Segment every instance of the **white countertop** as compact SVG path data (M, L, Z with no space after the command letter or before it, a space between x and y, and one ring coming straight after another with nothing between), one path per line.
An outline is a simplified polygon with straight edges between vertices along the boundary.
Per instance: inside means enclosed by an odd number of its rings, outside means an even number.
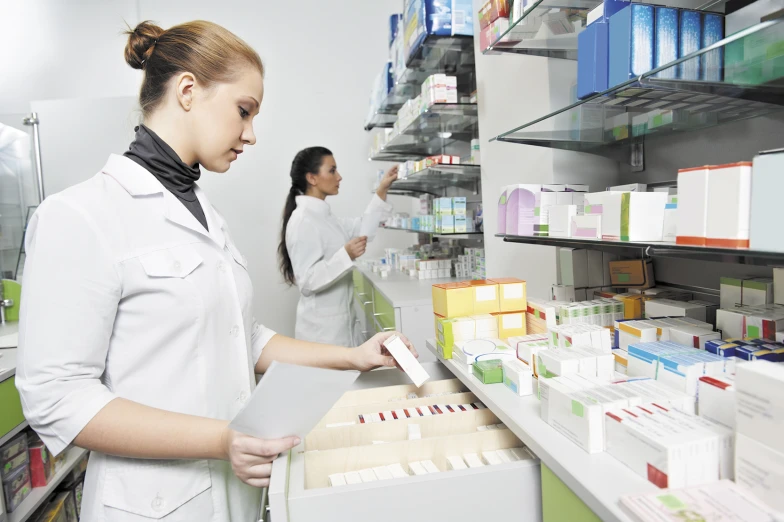
M8 348L6 349L0 349L0 383L16 374L16 356L17 348Z
M456 278L448 278L420 280L398 271L390 271L387 278L381 278L380 274L371 272L372 270L364 266L356 265L358 269L370 280L373 285L390 303L394 307L425 306L432 305L432 285L442 283L458 281Z
M427 347L458 378L548 467L603 521L631 522L631 518L619 506L619 498L625 495L657 492L661 490L606 453L588 454L541 419L540 412L540 402L536 396L519 397L501 384L484 385L471 374L451 360L445 360L438 355L435 346L435 340L427 340Z

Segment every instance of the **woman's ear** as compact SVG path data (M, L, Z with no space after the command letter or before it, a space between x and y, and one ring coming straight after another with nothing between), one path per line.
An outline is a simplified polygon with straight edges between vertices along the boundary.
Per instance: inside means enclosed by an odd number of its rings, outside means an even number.
M306 176L307 183L311 186L316 186L317 182L316 179L316 175L311 173L307 173Z
M194 96L194 91L197 87L195 78L193 74L189 72L184 72L176 77L176 93L177 99L180 105L186 112L191 110Z

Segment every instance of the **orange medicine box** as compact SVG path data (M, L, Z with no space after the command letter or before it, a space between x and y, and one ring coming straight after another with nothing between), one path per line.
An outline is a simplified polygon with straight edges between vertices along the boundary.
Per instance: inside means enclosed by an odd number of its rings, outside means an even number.
M523 311L527 310L526 282L522 280L514 278L489 279L488 282L497 283L499 287L499 312Z
M432 285L433 310L435 314L445 318L451 318L472 315L474 312L474 290L468 282L457 282L455 283L447 283Z
M492 314L500 311L499 296L499 284L488 280L475 280L469 282L473 293L473 300L474 314Z

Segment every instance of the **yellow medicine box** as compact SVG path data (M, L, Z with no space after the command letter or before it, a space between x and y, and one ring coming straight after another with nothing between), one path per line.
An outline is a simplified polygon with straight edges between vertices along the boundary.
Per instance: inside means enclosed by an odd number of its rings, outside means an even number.
M433 285L432 289L433 307L434 313L445 318L451 318L472 315L474 312L474 295L473 288L466 282L458 282L456 283L446 283Z
M485 280L475 280L469 282L473 295L473 300L474 314L491 314L500 312L499 297L499 285L493 282Z
M496 317L498 321L498 337L503 340L513 337L523 336L527 335L527 331L525 317L525 312L521 311L515 311L513 312L499 312L501 313L491 314Z
M501 278L488 280L489 282L498 284L499 298L499 312L525 311L527 307L526 282L522 280L514 278Z

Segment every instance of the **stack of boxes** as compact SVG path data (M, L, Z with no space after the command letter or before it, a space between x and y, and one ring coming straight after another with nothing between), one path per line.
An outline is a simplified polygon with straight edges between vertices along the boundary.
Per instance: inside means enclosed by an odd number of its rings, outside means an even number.
M421 280L432 279L441 279L450 278L452 274L451 268L452 260L448 259L435 259L433 260L416 260L416 277Z
M611 292L613 283L609 267L611 262L618 260L616 255L594 250L559 248L557 254L559 263L558 284L552 286L551 300L568 302L579 301L586 301Z
M7 512L13 512L25 499L31 493L32 489L28 451L27 435L24 431L0 448L0 476Z
M569 237L572 217L583 213L584 194L589 188L584 185L552 185L518 184L503 187L498 204L498 233L507 235Z
M435 232L444 234L474 232L474 223L473 216L468 215L466 197L446 197L444 198L436 198L433 202L433 209L435 216Z
M412 175L432 167L439 165L460 165L460 156L440 155L428 157L422 160L409 160L403 163L400 163L398 167L398 180L406 179Z

